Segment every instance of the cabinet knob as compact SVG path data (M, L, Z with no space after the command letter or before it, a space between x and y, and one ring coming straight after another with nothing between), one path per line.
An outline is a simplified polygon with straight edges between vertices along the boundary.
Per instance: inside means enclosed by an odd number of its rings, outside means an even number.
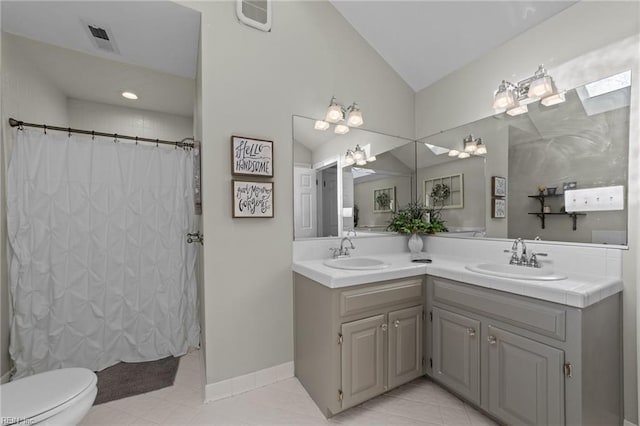
M489 336L488 336L487 340L489 344L494 345L497 343L497 338L495 336L491 335Z
M388 325L385 323L381 325L381 328L383 332L386 332L388 328Z
M394 325L397 329L399 327L400 323L400 322L398 319L394 321Z
M468 328L467 330L468 334L470 337L474 337L476 333L476 330L472 328Z

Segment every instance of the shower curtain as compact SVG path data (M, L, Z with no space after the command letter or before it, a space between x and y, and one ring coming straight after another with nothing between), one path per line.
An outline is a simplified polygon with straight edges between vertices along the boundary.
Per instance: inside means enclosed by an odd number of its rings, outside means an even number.
M104 139L24 129L18 131L7 179L7 212L10 290L12 314L10 352L17 369L15 378L62 367L84 367L98 371L121 361L134 362L159 359L171 355L180 356L199 344L199 327L196 310L195 246L185 242L185 234L193 230L192 153L181 149L139 145Z

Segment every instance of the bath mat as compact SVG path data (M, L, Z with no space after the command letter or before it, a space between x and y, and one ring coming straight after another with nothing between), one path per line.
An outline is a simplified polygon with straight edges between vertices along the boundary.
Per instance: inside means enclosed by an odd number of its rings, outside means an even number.
M159 360L146 362L130 363L122 362L96 373L98 377L97 386L98 390L94 405L132 396L156 390L173 385L179 363L179 358L171 356Z

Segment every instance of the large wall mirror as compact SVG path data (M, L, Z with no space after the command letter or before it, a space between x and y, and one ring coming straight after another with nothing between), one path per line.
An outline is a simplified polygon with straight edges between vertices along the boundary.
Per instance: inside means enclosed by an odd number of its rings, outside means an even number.
M384 134L364 129L353 128L345 135L337 135L330 129L323 131L314 129L315 119L293 115L294 209L294 239L342 236L354 230L358 237L393 235L385 230L392 214L398 207L415 200L416 188L415 172L416 168L415 144L413 140ZM358 146L364 153L364 164L349 164L344 160L347 150L353 151Z
M627 199L630 102L630 72L625 72L567 91L564 103L546 107L538 102L528 104L528 113L515 116L499 114L419 140L417 144L418 181L419 197L429 202L429 188L454 176L461 176L464 203L451 201L452 207L442 206L441 214L449 229L448 236L542 239L554 241L622 245L627 245ZM623 210L569 212L565 205L565 190L622 186ZM464 151L464 142L471 134L474 141L480 139L488 151L483 155L471 155L467 158L449 157L450 150ZM449 198L457 188L451 185Z
M498 114L415 141L361 129L353 129L346 135L314 130L314 119L293 116L294 164L294 195L295 239L340 236L355 228L358 236L387 234L386 227L394 210L417 199L439 212L449 231L437 235L451 237L525 238L552 241L618 245L627 245L627 203L631 73L627 71L566 91L564 102L549 107L536 102L528 103L528 112L517 116ZM621 187L622 209L596 211L568 210L564 192L583 189ZM345 152L361 146L374 161L359 166L344 164ZM467 156L463 153L468 143L483 149Z

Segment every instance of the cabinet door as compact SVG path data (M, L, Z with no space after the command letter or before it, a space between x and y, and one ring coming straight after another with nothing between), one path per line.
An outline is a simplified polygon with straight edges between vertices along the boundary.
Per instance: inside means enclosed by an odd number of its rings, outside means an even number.
M385 315L379 315L341 325L343 338L341 357L342 399L342 408L346 408L360 403L382 393L384 389L384 331L387 327Z
M489 325L488 331L489 385L489 411L509 424L533 425L557 425L564 424L564 382L563 369L564 355L563 351L505 331Z
M388 387L390 388L398 386L414 379L422 375L422 347L423 337L422 315L423 309L421 305L389 313L389 332L388 355Z
M479 380L480 368L480 359L479 355L480 343L480 321L434 307L433 312L433 373L436 379L476 404L480 404L480 384Z

